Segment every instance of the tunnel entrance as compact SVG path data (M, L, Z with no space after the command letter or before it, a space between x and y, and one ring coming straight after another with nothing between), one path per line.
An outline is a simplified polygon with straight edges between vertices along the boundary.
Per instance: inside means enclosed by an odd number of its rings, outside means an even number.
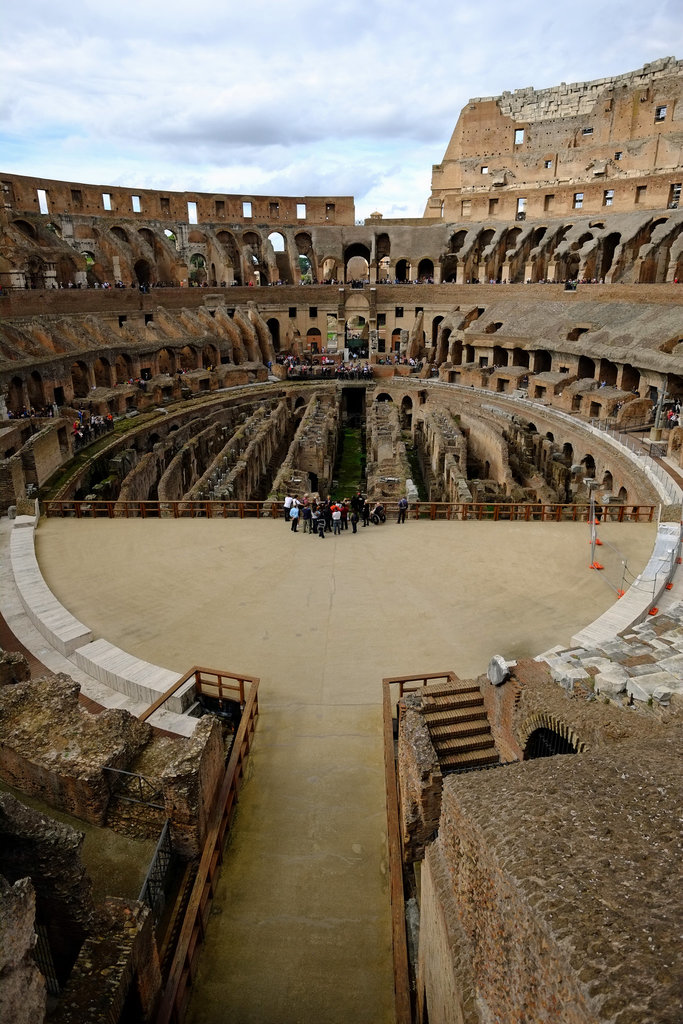
M576 754L577 750L574 744L559 733L547 728L538 728L529 735L524 753L525 760L547 757L563 754Z

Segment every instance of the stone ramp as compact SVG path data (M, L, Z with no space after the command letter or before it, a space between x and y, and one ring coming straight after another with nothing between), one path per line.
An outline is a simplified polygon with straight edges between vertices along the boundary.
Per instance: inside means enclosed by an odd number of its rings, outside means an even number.
M101 638L95 639L91 630L72 615L55 597L43 579L35 554L35 517L23 516L15 520L9 531L9 541L3 544L7 563L3 571L3 612L12 631L49 671L67 673L80 685L83 696L105 709L122 709L137 717L181 678L180 674L137 658ZM147 721L154 727L180 735L191 736L198 719L184 714L193 699L191 679L172 696L162 709L157 710Z
M20 600L31 621L50 644L62 654L67 657L77 648L93 639L91 630L69 613L54 596L43 579L35 554L34 533L35 517L21 516L15 521L10 540L10 555L12 570Z

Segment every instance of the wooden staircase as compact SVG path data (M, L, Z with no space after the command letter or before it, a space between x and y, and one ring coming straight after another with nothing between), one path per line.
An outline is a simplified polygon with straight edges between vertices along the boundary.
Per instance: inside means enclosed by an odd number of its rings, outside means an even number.
M484 706L484 701L478 686L451 682L444 683L426 687L422 692L424 707L424 717L429 729L431 739L443 771L450 772L462 769L485 767L500 762Z

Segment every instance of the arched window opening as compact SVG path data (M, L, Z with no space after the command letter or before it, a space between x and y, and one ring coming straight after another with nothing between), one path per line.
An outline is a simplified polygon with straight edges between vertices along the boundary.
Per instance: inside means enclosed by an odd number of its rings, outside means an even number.
M175 367L175 356L169 349L163 348L158 355L158 370L159 374L173 375Z
M27 382L28 397L30 406L35 410L41 410L45 405L45 396L42 378L38 371L33 371L30 376Z
M134 272L140 288L148 288L151 282L151 270L150 265L147 260L141 259L134 264Z
M280 353L280 322L275 318L271 318L267 321L267 325L270 332L274 350L276 353Z
M434 264L432 260L424 257L418 264L418 280L429 282L433 282L434 276Z
M409 396L405 396L401 402L400 421L401 428L405 430L410 430L412 426L412 412L413 404L412 400Z
M213 345L206 345L202 350L202 368L206 369L217 366L219 362L219 354L217 348Z
M190 267L189 279L191 284L198 285L203 285L207 280L206 260L202 254L196 253L190 257L189 263Z
M116 380L119 385L132 379L132 364L130 358L124 354L119 354L116 359L115 366L116 376Z
M127 234L125 230L119 226L114 226L110 228L110 233L121 241L129 245L129 239Z
M198 363L196 350L190 346L184 346L179 353L179 361L180 369L187 372L196 369Z
M550 372L552 367L552 358L550 353L546 350L539 350L534 353L534 364L533 369L534 373L539 373Z
M409 278L409 271L410 269L408 260L404 259L399 259L396 264L395 273L395 278L398 283L406 283Z
M179 244L176 235L169 229L164 229L164 235L169 243L173 245L176 250L180 249L179 248Z
M84 362L80 361L73 364L71 368L71 375L74 397L79 398L84 398L88 396L89 390L88 370Z
M111 386L111 367L109 361L103 357L99 357L95 362L93 367L96 387L106 388Z
M272 247L274 252L285 252L286 249L284 236L279 232L271 232L268 236L268 240Z
M312 354L316 354L321 351L322 341L321 331L317 328L311 328L307 331L306 340L306 346L308 351Z
M376 402L379 403L393 403L393 398L389 394L385 393L381 393L377 395Z

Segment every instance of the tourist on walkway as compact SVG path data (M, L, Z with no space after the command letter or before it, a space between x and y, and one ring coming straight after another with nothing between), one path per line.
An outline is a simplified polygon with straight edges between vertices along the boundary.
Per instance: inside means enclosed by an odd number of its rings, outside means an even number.
M398 515L397 522L400 524L405 523L408 504L407 498L404 494L401 498L398 503Z
M300 513L298 503L294 502L291 507L290 512L291 528L292 532L297 532L299 517Z
M363 522L362 523L363 527L367 527L369 525L370 513L370 504L367 498L364 501L362 508L362 514L361 512Z
M285 521L289 521L290 517L290 512L294 499L288 490L283 505Z
M352 531L354 534L357 533L357 526L359 519L358 511L354 510L351 513L350 519L352 526Z
M334 534L336 535L340 534L341 530L341 524L342 514L341 509L339 505L335 505L332 512L333 530Z
M312 510L310 504L304 503L301 515L303 522L303 534L310 533L312 530Z

